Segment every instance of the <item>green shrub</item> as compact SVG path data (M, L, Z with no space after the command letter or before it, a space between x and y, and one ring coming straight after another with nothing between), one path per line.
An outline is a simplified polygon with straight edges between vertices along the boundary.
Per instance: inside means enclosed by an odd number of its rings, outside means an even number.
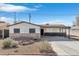
M42 41L40 46L39 49L41 53L45 52L44 53L52 52L52 48L50 44L46 41Z
M14 41L11 43L11 47L16 48L18 47L18 43Z
M8 39L5 39L3 42L3 47L6 48L10 48L12 40Z
M11 39L5 39L3 42L3 48L11 48L18 47L18 46L17 42Z

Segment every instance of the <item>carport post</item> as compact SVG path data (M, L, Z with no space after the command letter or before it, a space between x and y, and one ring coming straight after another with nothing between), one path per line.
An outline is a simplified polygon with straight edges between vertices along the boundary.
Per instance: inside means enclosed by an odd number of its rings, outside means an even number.
M65 27L65 32L67 38L67 34L66 29Z
M63 28L61 26L61 33L63 33Z
M61 32L63 33L63 27Z
M68 38L70 38L70 28L68 28Z
M4 39L4 28L2 31L2 39Z

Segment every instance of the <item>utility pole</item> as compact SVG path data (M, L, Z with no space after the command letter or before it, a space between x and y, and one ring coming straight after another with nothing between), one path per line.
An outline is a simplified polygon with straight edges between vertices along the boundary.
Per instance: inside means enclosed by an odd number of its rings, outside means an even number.
M28 15L29 19L29 23L31 23L31 14L29 13Z
M14 12L14 25L16 22L16 12Z

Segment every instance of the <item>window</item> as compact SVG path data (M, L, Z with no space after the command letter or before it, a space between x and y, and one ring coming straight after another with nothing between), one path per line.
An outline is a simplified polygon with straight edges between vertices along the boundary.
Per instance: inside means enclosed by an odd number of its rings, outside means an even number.
M29 33L35 33L35 29L29 29Z
M14 33L20 33L20 29L14 29Z

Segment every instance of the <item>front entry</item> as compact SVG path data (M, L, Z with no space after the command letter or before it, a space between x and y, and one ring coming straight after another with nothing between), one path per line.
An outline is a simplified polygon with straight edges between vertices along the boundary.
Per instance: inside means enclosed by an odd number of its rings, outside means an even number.
M0 39L9 37L9 30L5 29L4 30L0 30Z
M4 30L4 38L10 37L9 36L9 30Z
M44 29L42 29L40 31L42 37L44 34Z
M0 40L2 37L2 30L0 30Z

